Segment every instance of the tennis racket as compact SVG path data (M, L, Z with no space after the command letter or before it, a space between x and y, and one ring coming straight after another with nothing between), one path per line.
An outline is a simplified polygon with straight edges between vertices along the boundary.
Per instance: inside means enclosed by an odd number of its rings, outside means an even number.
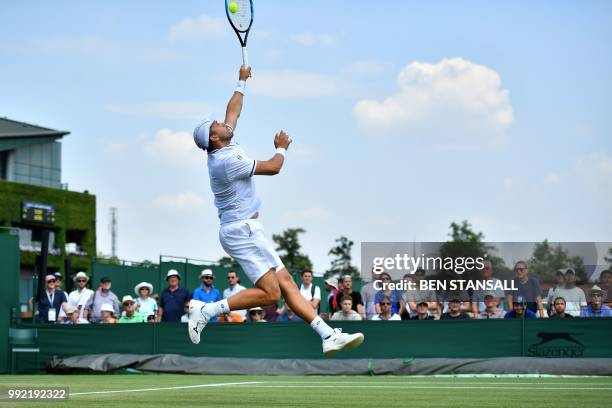
M225 0L226 14L231 26L237 35L242 47L243 66L248 67L247 38L253 22L253 0Z

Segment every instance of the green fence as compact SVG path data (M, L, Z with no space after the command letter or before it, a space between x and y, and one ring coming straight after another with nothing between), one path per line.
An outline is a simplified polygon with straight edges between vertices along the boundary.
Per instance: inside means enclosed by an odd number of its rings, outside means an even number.
M20 274L19 271L20 265L18 236L2 233L0 236L0 276L2 280L0 288L0 374L8 371L8 359L9 354L8 333L12 313L11 311L18 306L18 297L19 289L18 282Z
M569 319L565 321L551 320L423 321L381 322L341 322L340 326L346 331L362 331L367 339L359 349L339 354L336 358L428 358L435 357L458 358L484 358L529 356L574 358L585 357L611 357L612 319ZM320 339L305 323L209 324L198 346L191 344L188 338L186 324L81 325L77 326L39 325L24 325L24 327L38 327L38 343L41 350L40 361L44 362L54 356L66 357L76 355L112 353L151 354L169 353L190 356L253 358L322 358Z

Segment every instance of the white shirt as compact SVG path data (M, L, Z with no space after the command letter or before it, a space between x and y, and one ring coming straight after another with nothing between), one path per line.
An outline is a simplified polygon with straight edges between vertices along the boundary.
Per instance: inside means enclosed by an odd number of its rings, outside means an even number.
M319 287L318 286L314 286L314 296L312 296L312 293L311 288L313 284L312 283L306 288L303 283L302 283L300 287L300 292L305 299L309 302L313 299L321 300L321 292Z
M584 291L580 287L575 287L571 289L561 288L555 288L554 293L553 300L557 297L563 297L566 302L566 308L565 313L569 314L575 317L579 317L580 313L581 307L586 307L587 303Z
M237 294L246 289L245 287L239 284L236 284L233 289L230 287L226 288L223 293L223 297L226 299ZM237 310L233 312L235 312L240 314L243 318L243 320L246 320L246 310Z
M84 317L83 313L85 308L89 306L89 302L93 299L94 291L87 288L83 288L79 293L78 289L72 291L68 296L67 300L68 306L80 307L79 319L83 319Z
M396 313L394 313L387 319L386 320L396 321L397 320L401 320L401 317ZM379 314L377 314L373 316L371 320L376 321L381 321L385 320L381 318Z
M256 161L248 157L242 148L232 140L228 146L216 150L208 154L208 166L211 188L215 198L214 202L217 209L221 224L248 219L259 211L262 202L256 192L253 176L255 171Z

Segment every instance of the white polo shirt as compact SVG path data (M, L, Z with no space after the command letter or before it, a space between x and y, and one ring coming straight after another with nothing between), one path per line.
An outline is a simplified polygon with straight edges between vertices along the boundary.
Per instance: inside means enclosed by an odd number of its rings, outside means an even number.
M236 284L233 289L230 287L226 288L223 293L223 297L226 299L237 294L246 289L245 287L239 284ZM233 312L239 313L244 318L242 319L246 319L246 310L236 310Z
M83 290L79 292L78 289L73 290L68 296L67 301L68 305L76 307L81 306L79 317L81 320L83 317L84 309L89 306L89 302L93 300L94 291L87 288L83 288Z
M314 286L314 296L312 295L311 286L313 285L312 283L307 287L309 288L305 288L304 284L302 283L300 287L300 292L305 299L310 302L313 299L321 300L321 292L319 287L318 286Z
M216 150L208 154L208 166L211 188L215 198L214 202L222 225L233 222L251 218L260 209L262 202L256 192L253 176L255 171L256 161L248 157L242 148L232 140L228 146Z

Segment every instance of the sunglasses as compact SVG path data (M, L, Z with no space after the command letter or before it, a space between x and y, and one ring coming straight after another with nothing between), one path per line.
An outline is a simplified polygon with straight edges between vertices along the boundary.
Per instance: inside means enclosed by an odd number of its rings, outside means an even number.
M391 305L391 303L386 302L382 302L379 304L384 305Z
M77 279L77 282L87 282L87 280L83 279Z
M46 282L48 283L53 283L57 281L55 279L51 279Z
M212 280L213 278L214 277L206 276L204 277L202 277L202 279L207 280Z
M122 304L125 306L130 306L135 304L135 302L126 302Z

